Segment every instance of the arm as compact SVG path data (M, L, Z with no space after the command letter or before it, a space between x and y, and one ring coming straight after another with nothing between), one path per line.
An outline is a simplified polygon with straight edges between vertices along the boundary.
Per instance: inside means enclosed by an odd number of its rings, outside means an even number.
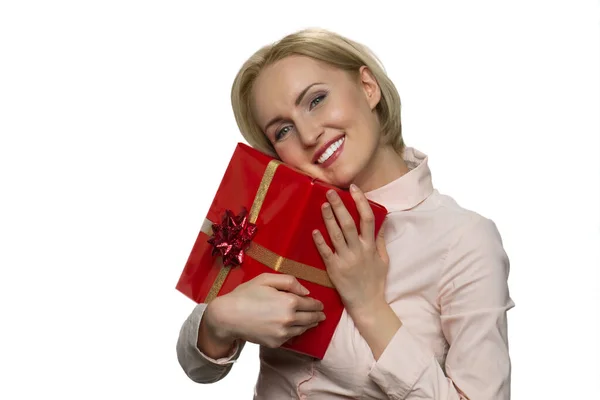
M515 305L510 298L507 285L509 263L495 225L489 220L477 216L477 220L466 228L462 236L448 251L445 267L442 273L438 301L440 306L442 330L450 346L444 372L435 358L433 352L423 345L384 307L378 312L358 320L357 327L373 351L376 361L369 375L391 399L487 399L508 400L510 396L510 375L511 367L508 348L506 312Z
M188 377L194 381L200 383L214 383L224 378L230 371L234 362L238 359L245 343L244 341L235 341L232 346L226 346L214 338L211 338L204 329L206 325L203 317L207 308L207 304L198 304L186 320L182 326L176 346L178 361ZM203 348L205 352L200 351L199 347ZM213 358L206 354L210 354Z
M179 362L186 374L194 381L200 383L212 383L226 377L247 341L272 348L280 347L283 343L315 326L324 319L323 304L319 301L306 296L310 293L293 276L276 273L264 273L240 285L230 293L216 298L208 305L198 304L182 326L177 344L177 354Z

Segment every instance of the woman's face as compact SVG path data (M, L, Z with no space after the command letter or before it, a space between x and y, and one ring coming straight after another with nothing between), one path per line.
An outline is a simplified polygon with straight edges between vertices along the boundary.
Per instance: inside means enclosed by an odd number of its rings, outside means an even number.
M252 111L257 122L274 147L282 161L301 170L309 175L339 187L348 187L352 182L361 187L360 182L369 178L373 172L369 170L379 144L380 126L375 109L381 97L379 86L369 70L364 67L355 75L308 57L294 55L283 59L265 68L256 79L252 93Z

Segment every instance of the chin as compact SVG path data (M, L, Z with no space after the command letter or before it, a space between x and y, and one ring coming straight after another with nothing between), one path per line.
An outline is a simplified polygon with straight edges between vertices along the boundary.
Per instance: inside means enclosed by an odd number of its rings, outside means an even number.
M349 189L349 188L353 181L352 179L339 179L341 180L336 180L336 182L331 182L331 184L339 188L345 189Z
M340 172L342 173L331 174L334 176L325 177L321 179L327 183L342 189L348 189L355 179L355 175L347 172Z
M336 187L342 189L349 189L349 187L352 182L344 182L328 180L321 179L321 181L322 181L328 184Z
M317 167L319 169L311 168L300 168L310 176L323 182L344 189L348 189L352 183L357 179L358 171L353 170L355 169L359 170L359 168L353 168L345 164L345 168L339 168L343 165L339 165L338 167L327 171Z

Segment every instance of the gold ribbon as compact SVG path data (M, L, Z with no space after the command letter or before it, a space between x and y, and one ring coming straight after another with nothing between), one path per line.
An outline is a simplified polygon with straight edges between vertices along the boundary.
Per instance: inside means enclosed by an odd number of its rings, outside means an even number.
M318 284L322 286L332 288L334 287L326 271L292 260L283 257L256 243L252 242L249 247L245 252L245 255L280 273L289 274L301 279ZM280 163L278 160L271 160L264 173L252 205L250 212L249 222L255 223L257 219L275 172ZM216 297L232 267L222 265L222 261L219 259L221 266L220 270L205 300L206 304ZM205 218L201 231L209 236L213 235L212 228L213 222Z

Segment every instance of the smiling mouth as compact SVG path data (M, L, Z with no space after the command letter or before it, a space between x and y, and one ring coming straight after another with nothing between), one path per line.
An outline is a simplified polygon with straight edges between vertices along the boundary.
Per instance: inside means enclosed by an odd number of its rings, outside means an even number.
M343 144L345 140L345 136L344 136L339 139L333 143L322 153L318 159L317 158L316 164L322 164L328 161L342 145Z

